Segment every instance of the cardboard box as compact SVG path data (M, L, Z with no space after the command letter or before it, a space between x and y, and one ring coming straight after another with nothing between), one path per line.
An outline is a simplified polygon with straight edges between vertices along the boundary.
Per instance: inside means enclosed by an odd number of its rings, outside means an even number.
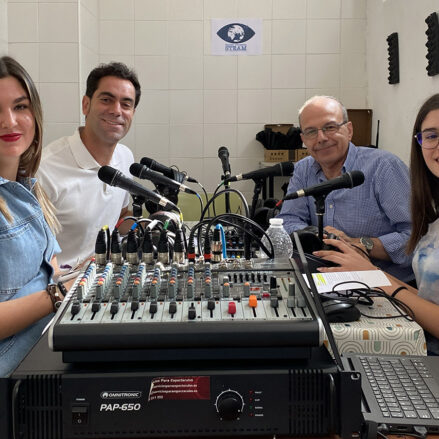
M264 150L264 161L267 162L281 162L290 160L289 156L290 150L266 150L268 149Z
M264 162L281 162L290 160L296 162L307 156L309 152L304 147L300 149L292 150L264 150Z
M308 156L308 150L305 148L301 148L299 149L293 150L290 152L294 153L294 158L290 159L295 162L296 162Z

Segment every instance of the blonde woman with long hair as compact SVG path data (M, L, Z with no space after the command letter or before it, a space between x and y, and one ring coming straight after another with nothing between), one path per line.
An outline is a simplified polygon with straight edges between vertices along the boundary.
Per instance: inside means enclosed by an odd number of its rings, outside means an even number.
M40 162L42 146L42 112L40 100L35 85L26 70L12 58L5 56L0 58L0 376L8 376L15 368L39 338L44 327L53 313L56 304L62 297L50 282L54 271L55 256L60 250L54 235L58 227L52 206L34 177Z

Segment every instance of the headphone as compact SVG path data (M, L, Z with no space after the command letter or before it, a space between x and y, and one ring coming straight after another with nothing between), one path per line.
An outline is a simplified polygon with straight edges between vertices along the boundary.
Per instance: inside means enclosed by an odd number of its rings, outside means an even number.
M265 230L269 227L269 220L277 215L281 211L276 205L278 200L270 198L260 203L260 207L256 207L254 216L252 219Z

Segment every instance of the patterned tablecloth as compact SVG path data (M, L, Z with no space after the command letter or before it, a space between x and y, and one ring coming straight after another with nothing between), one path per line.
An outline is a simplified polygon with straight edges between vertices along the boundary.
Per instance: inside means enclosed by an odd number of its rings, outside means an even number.
M390 319L375 319L362 316L359 321L347 323L332 323L331 327L340 352L341 353L367 353L382 354L405 355L427 355L425 336L422 328L415 322L411 322L402 317ZM362 313L371 316L390 316L397 315L395 308L384 298L374 298L374 303L372 306L362 305L357 305ZM327 335L323 331L324 335L324 343L328 347Z

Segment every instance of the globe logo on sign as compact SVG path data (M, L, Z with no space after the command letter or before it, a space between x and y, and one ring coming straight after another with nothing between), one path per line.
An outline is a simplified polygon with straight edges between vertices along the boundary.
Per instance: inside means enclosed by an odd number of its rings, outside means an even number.
M229 38L232 42L238 43L242 41L244 39L245 35L244 29L239 25L235 24L228 29L228 33L227 34Z
M243 24L239 23L232 23L225 26L218 30L217 35L223 40L229 43L243 43L251 39L256 33L249 27Z

